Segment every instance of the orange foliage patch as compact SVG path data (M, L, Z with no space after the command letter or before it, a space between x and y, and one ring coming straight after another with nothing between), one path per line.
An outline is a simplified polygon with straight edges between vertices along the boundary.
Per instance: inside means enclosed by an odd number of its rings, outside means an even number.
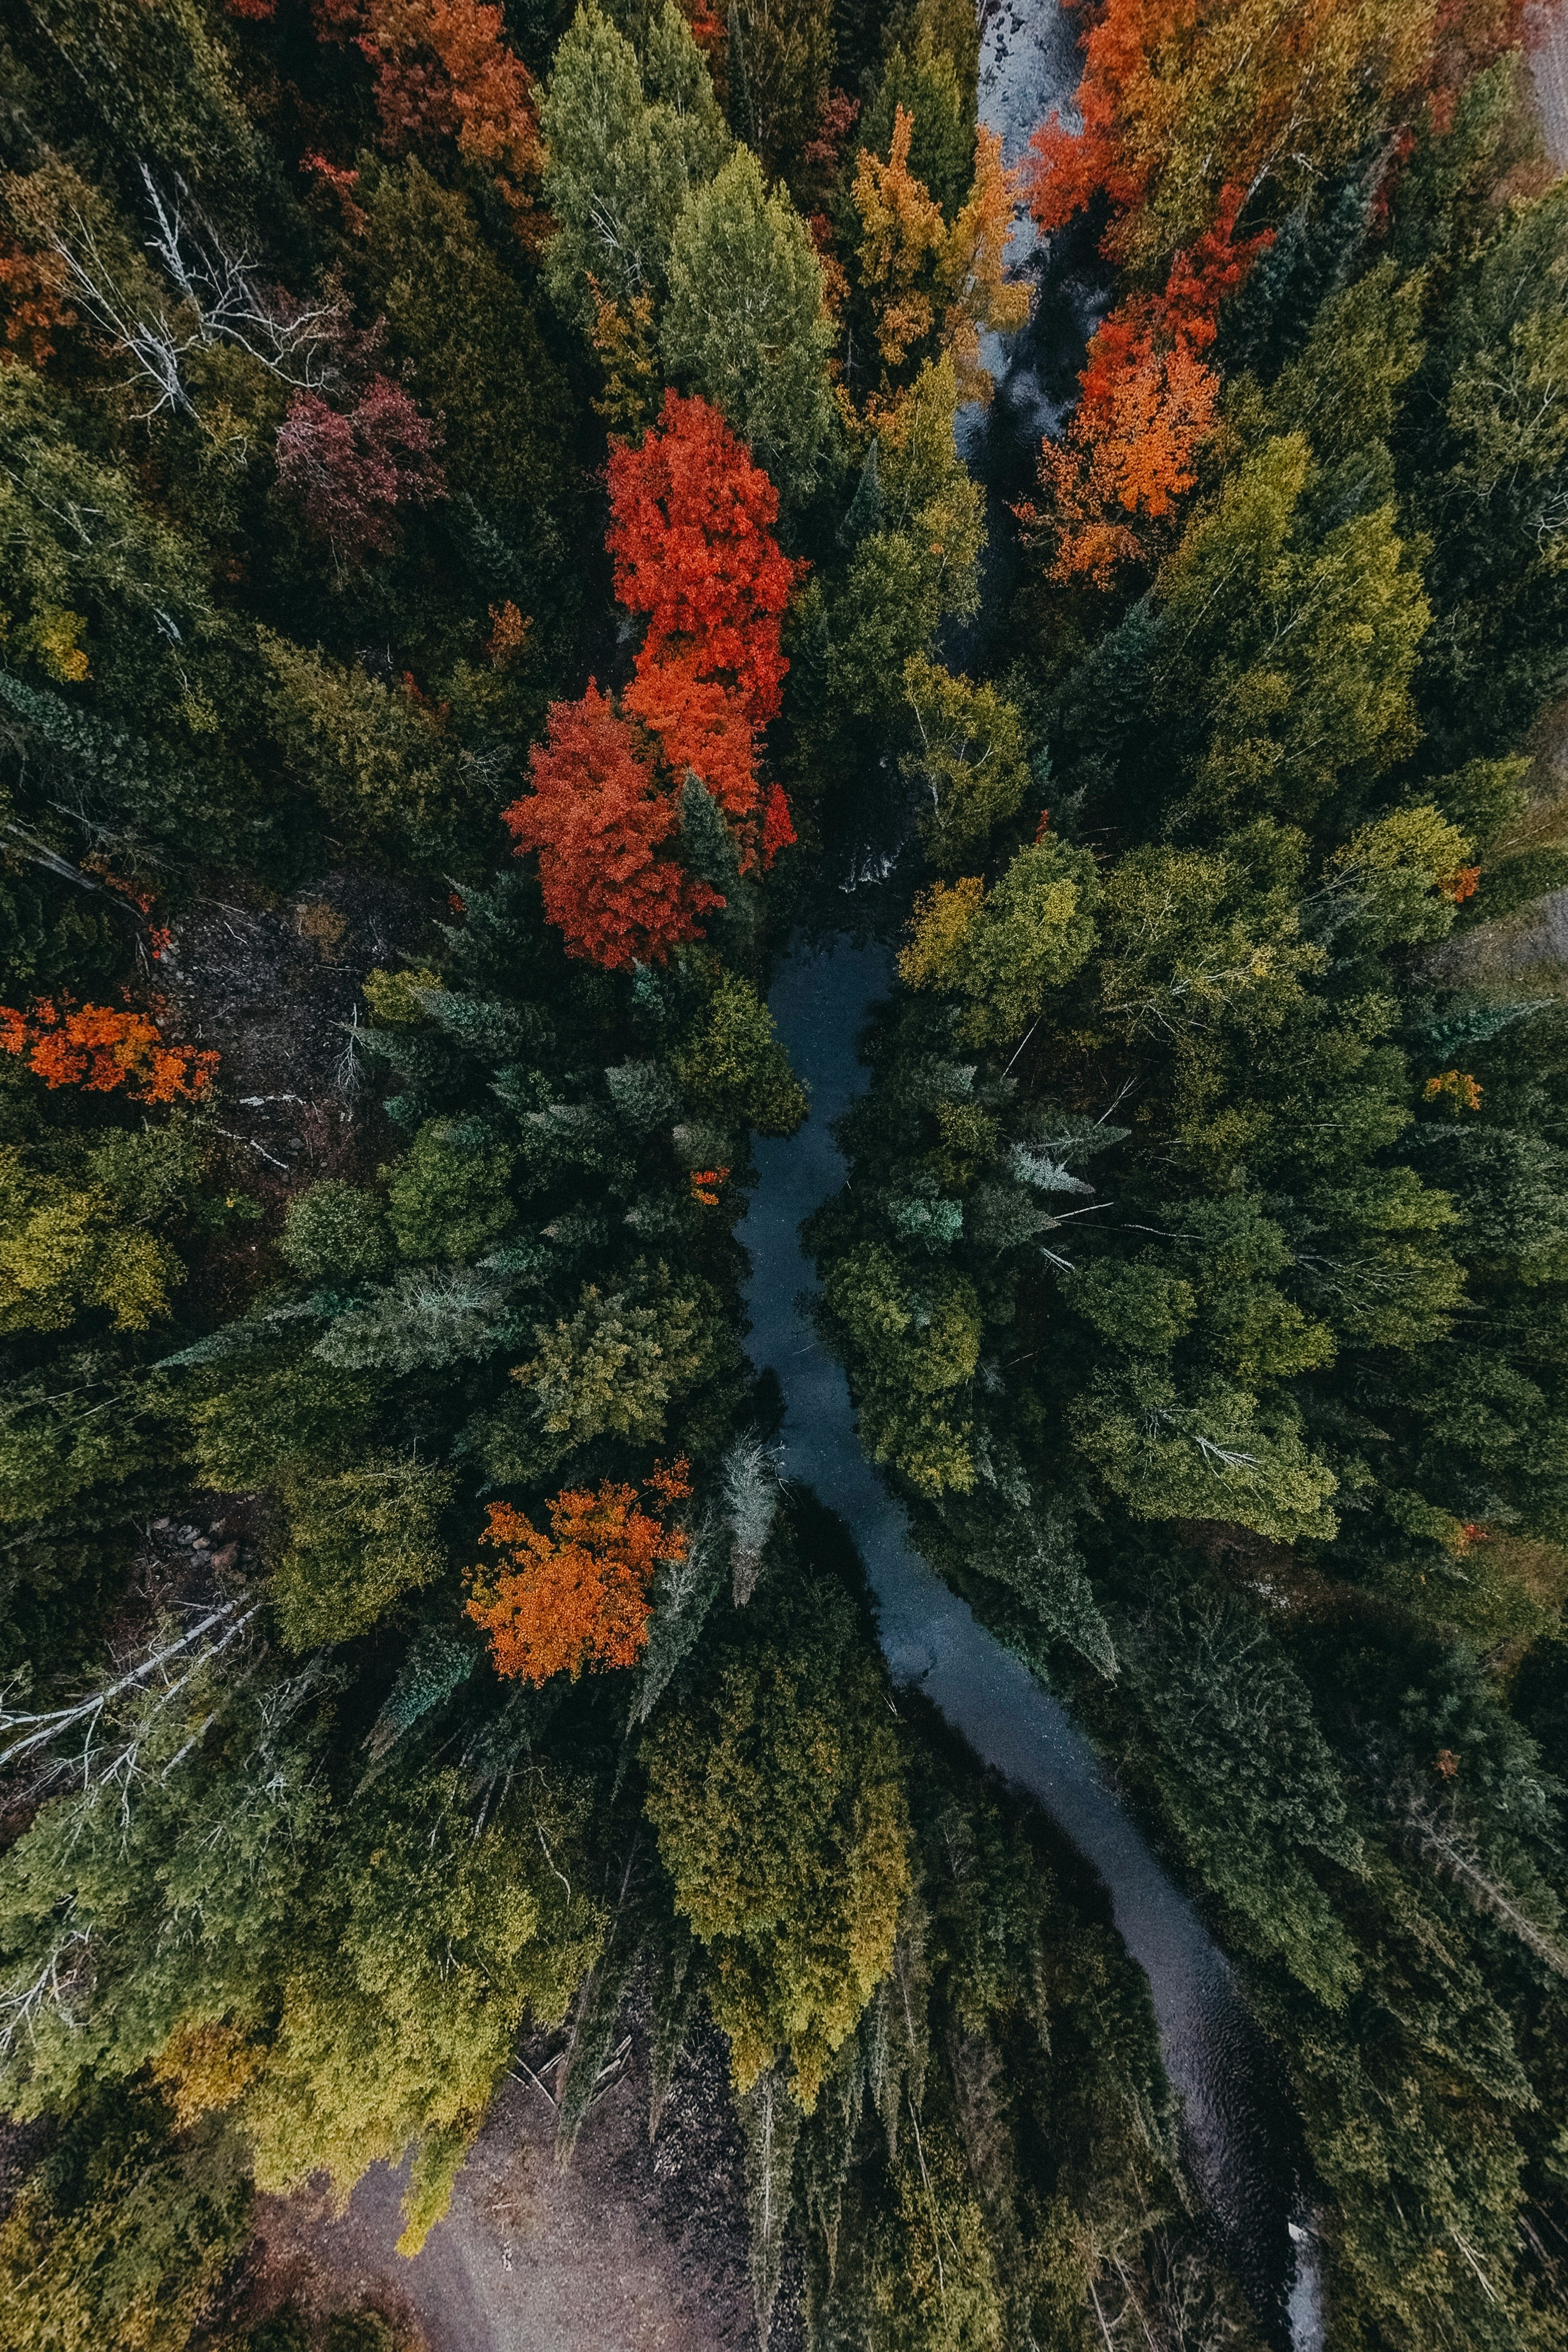
M1082 128L1070 131L1057 110L1031 138L1026 181L1031 206L1042 229L1056 229L1103 195L1112 215L1102 246L1110 257L1145 265L1200 227L1202 212L1226 183L1256 190L1275 172L1308 159L1319 173L1352 155L1374 131L1386 135L1390 110L1416 99L1444 72L1439 50L1463 50L1479 62L1515 6L1510 0L1101 0L1083 37L1084 69L1072 102Z
M1145 541L1131 526L1134 518L1163 518L1176 498L1193 488L1195 449L1213 428L1219 388L1215 375L1182 345L1167 352L1144 351L1093 403L1082 398L1060 443L1043 443L1039 480L1050 501L1049 522L1058 537L1050 577L1061 583L1082 578L1109 587L1121 565L1144 556ZM1031 507L1018 511L1034 527L1045 519Z
M1039 477L1049 504L1045 513L1028 504L1016 509L1028 530L1055 535L1051 578L1063 583L1081 578L1109 587L1121 564L1145 560L1154 551L1145 524L1163 520L1195 482L1195 454L1216 423L1219 379L1199 357L1215 340L1221 302L1240 286L1257 257L1273 240L1267 231L1237 241L1235 231L1246 192L1232 186L1224 192L1214 226L1173 258L1163 293L1129 296L1103 323L1089 345L1078 406L1060 442L1043 444Z
M54 334L76 323L76 316L64 301L65 263L56 254L33 254L10 238L0 235L0 318L3 321L4 346L0 360L20 359L35 367L42 367L55 352Z
M131 1099L151 1104L197 1098L206 1092L220 1057L216 1051L165 1045L153 1021L144 1013L89 1005L58 1008L49 1000L39 1000L29 1014L0 1006L0 1049L18 1057L52 1089L75 1084L98 1093L125 1089Z
M659 787L650 764L639 756L630 728L592 681L581 702L551 705L546 743L532 750L530 764L533 791L502 813L520 851L537 851L546 917L563 930L568 953L610 969L666 961L673 946L700 936L700 915L723 904L719 895L661 850L679 826L674 794Z
M1482 1098L1482 1087L1472 1075L1454 1069L1430 1078L1425 1083L1424 1095L1428 1101L1446 1099L1451 1103L1456 1116L1462 1110L1479 1111Z
M885 163L869 148L861 150L852 192L862 226L858 253L861 282L872 303L879 355L887 368L900 368L912 349L931 333L935 323L934 266L948 239L941 206L908 165L914 117L897 104L889 157Z
M374 95L384 146L395 153L430 135L454 137L459 155L488 169L513 215L519 234L531 243L545 224L534 212L533 193L542 168L542 151L528 69L503 39L503 10L482 0L314 0L318 34L330 41L352 37L374 70Z
M552 1534L545 1536L510 1505L490 1505L484 1541L510 1557L499 1572L473 1571L468 1613L489 1635L496 1671L537 1685L565 1670L575 1679L585 1668L630 1666L647 1644L650 1587L658 1564L684 1559L689 1542L683 1530L667 1527L663 1515L691 1493L683 1457L668 1469L656 1467L642 1490L655 1500L653 1511L637 1508L637 1489L605 1480L596 1491L563 1489L548 1503Z
M718 1206L718 1190L726 1181L731 1172L727 1166L717 1169L689 1171L689 1182L693 1200L703 1206Z

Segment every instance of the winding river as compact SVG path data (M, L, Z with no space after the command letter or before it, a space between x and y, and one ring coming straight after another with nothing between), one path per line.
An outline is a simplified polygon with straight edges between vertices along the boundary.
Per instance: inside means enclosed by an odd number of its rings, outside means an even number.
M1095 1754L1061 1706L932 1573L910 1546L902 1513L860 1451L843 1370L824 1352L800 1309L816 1277L800 1245L800 1222L843 1184L847 1170L830 1125L868 1081L855 1050L870 1005L889 988L888 950L839 938L825 947L800 941L783 961L769 1002L796 1071L811 1086L812 1117L795 1139L756 1145L761 1180L739 1234L752 1256L750 1353L758 1369L773 1368L784 1392L787 1468L851 1527L879 1601L881 1642L896 1681L917 1683L983 1759L1035 1798L1106 1882L1119 1931L1150 1980L1166 2070L1184 2106L1186 2161L1216 2234L1273 2340L1295 2352L1316 2352L1322 2336L1320 2288L1310 2235L1291 2218L1292 2164L1278 2136L1282 2097L1268 2054L1238 1995L1229 1966L1108 1784Z
M825 1354L800 1309L816 1277L799 1244L800 1223L843 1184L847 1171L831 1124L868 1082L856 1051L870 1006L888 991L891 962L885 946L858 944L830 923L797 940L779 968L769 1003L795 1068L811 1087L812 1118L794 1139L758 1144L761 1181L740 1234L752 1257L750 1352L758 1369L773 1368L784 1390L788 1468L852 1528L879 1601L881 1642L896 1681L917 1682L983 1759L1035 1799L1106 1882L1118 1930L1150 1981L1166 2071L1183 2104L1185 2159L1211 2225L1274 2343L1293 2352L1317 2352L1324 2336L1320 2273L1310 2227L1291 2208L1296 2195L1289 2116L1272 2058L1240 1998L1231 1968L1110 1786L1095 1754L1063 1707L932 1573L910 1545L903 1515L861 1453L843 1370ZM960 420L961 445L978 476L1001 488L1056 416L1105 294L1092 253L1054 255L1030 323L1007 349L994 341L986 357L1000 387L990 416L973 410ZM1032 126L1070 98L1079 68L1074 34L1055 0L984 0L980 118L1002 133L1006 161L1016 161ZM850 861L846 887L872 892L897 860L897 850L873 846ZM1041 275L1027 224L1018 224L1010 255L1014 268Z

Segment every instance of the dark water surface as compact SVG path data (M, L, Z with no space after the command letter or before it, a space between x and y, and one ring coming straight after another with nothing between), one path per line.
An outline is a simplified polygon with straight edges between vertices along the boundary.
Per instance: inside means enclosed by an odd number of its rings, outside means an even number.
M788 1475L810 1486L852 1528L879 1603L881 1642L896 1680L918 1684L983 1759L1035 1798L1107 1883L1119 1931L1150 1981L1167 2073L1184 2105L1187 2160L1219 2240L1275 2342L1311 2352L1321 2343L1321 2298L1310 2240L1292 2250L1289 2124L1268 2052L1238 1997L1230 1968L1109 1786L1095 1755L1060 1704L983 1628L910 1548L903 1514L860 1452L843 1370L825 1353L798 1308L816 1277L799 1244L800 1222L844 1184L847 1169L829 1126L868 1082L855 1051L869 1007L889 988L889 950L838 939L825 947L799 942L782 962L769 1002L796 1071L812 1088L812 1118L795 1139L758 1143L761 1180L740 1234L752 1256L750 1353L758 1369L773 1368L784 1390Z

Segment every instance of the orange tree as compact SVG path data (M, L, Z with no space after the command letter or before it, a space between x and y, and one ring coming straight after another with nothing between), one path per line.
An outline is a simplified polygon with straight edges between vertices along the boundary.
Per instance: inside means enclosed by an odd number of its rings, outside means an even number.
M220 1055L215 1051L165 1045L155 1023L146 1013L86 1004L78 1008L40 999L27 1013L0 1005L0 1048L21 1060L52 1089L75 1085L95 1093L124 1089L131 1099L147 1104L200 1097L209 1087Z
M548 1502L552 1534L545 1536L509 1504L490 1505L485 1541L502 1554L506 1563L492 1573L475 1569L467 1613L488 1633L497 1672L537 1685L565 1670L575 1679L587 1667L624 1667L633 1664L647 1643L650 1586L658 1564L684 1559L689 1543L683 1529L667 1526L665 1514L690 1493L684 1456L668 1469L656 1465L642 1491L655 1499L652 1511L637 1507L637 1489L605 1480L596 1492L565 1488Z

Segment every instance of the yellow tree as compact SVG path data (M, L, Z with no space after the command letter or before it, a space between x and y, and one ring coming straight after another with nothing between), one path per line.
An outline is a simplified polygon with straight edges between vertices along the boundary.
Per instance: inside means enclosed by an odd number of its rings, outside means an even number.
M1005 251L1016 188L1016 175L1003 165L999 135L984 128L978 132L974 177L970 194L950 228L938 204L909 164L914 117L898 106L888 160L863 150L853 185L861 232L857 254L858 288L868 305L883 383L867 407L876 408L925 360L945 348L953 356L961 399L989 399L993 380L980 363L980 330L1012 331L1028 315L1028 289L1005 279Z

